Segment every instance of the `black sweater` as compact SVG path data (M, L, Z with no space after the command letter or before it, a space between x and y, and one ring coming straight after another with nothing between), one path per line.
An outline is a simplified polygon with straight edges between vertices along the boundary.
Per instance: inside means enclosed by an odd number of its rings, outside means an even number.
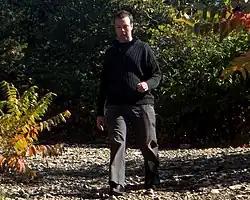
M151 90L157 87L161 79L161 72L154 55L151 49L148 44L138 39L133 39L131 42L121 43L117 41L106 51L104 59L103 68L100 84L100 93L98 101L97 116L104 116L104 105L125 105L152 104L154 104L154 97L151 92ZM139 83L144 81L148 83L149 90L143 93L138 92L136 88Z

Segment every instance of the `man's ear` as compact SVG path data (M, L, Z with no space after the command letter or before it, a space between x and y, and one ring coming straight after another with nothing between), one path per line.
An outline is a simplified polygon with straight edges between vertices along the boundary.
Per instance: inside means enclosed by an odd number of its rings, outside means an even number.
M133 29L133 23L131 23L131 29Z

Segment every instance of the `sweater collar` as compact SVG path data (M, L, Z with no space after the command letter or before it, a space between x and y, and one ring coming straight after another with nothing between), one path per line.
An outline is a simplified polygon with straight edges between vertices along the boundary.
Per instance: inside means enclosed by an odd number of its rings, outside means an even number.
M117 46L125 44L129 44L132 45L139 40L138 38L134 37L131 41L127 42L121 42L117 39L116 38L113 43L116 47Z

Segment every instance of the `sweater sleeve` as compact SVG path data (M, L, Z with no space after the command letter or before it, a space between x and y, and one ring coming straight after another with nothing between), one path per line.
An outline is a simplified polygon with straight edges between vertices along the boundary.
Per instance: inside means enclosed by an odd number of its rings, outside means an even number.
M107 53L106 53L104 58L103 67L101 74L100 81L100 86L98 99L97 106L97 116L104 116L104 107L107 96L107 84L108 76L107 67L108 69Z
M154 89L158 86L162 77L162 73L159 66L157 62L154 54L152 50L149 45L146 45L146 61L147 67L150 71L150 75L151 77L145 82L148 84L149 90Z

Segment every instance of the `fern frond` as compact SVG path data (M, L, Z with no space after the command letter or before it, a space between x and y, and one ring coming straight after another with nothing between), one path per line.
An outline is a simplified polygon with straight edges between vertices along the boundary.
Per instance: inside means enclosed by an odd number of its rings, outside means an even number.
M12 114L5 113L4 115L0 116L0 123L1 129L0 136L6 138L4 139L9 139L7 138L11 137L16 134L15 128L14 127L18 124L16 120L16 116ZM5 145L1 143L0 146L1 146Z
M4 93L5 98L9 99L8 100L8 101L12 101L18 98L18 94L17 90L14 86L14 85L5 81L1 81L3 82L0 82L0 86L2 90Z
M43 129L46 128L47 128L48 131L50 131L51 127L56 126L61 123L63 122L66 123L66 119L64 118L69 118L71 114L68 110L67 110L63 112L58 114L55 116L45 121L41 122L40 121L40 126L39 126L41 131L45 130Z
M23 94L20 99L20 108L24 114L25 113L26 113L28 109L33 107L37 104L38 93L36 92L37 86L33 86L31 87L23 93Z
M19 116L22 114L20 110L19 109L20 107L18 99L12 99L11 101L7 101L6 108L7 106L7 113L11 113Z
M15 113L19 115L21 114L19 110L18 92L14 85L9 83L5 81L1 81L3 82L0 82L0 88L3 90L5 98L7 98L7 104L6 106L8 110L7 109L7 113Z
M11 156L6 157L2 155L0 155L0 168L2 172L3 172L11 170L11 171L18 172L20 174L26 174L28 177L33 178L36 176L36 173L32 171L26 163L24 159L15 154L9 155Z
M2 157L0 154L0 169L7 172L11 170L16 171L30 178L34 178L35 173L28 168L25 158L28 152L30 156L36 155L37 151L42 152L43 156L48 156L59 155L62 151L61 146L50 146L46 145L35 147L34 145L37 140L38 142L38 133L46 128L49 130L54 126L62 122L66 122L66 118L70 117L70 112L68 111L63 112L45 121L40 122L42 117L45 115L53 99L56 94L52 93L48 93L38 101L38 93L36 92L37 86L30 87L20 98L18 92L15 86L4 81L1 81L0 86L4 91L7 100L3 101L0 101L0 149L2 153Z
M23 155L26 151L26 150L28 147L28 140L27 142L26 138L22 137L24 138L22 138L16 142L14 146L15 152L17 152L18 155Z
M41 120L41 119L46 113L53 99L56 95L56 94L51 92L49 93L48 93L37 102L37 104L30 110L32 111L30 116L34 117L35 120Z
M35 149L38 151L42 152L42 157L51 156L49 157L53 156L57 156L62 154L64 150L64 148L63 144L58 144L54 145L38 145Z
M29 125L31 127L35 126L37 122L35 121L39 120L43 119L42 118L46 113L50 104L51 104L53 97L57 95L53 93L47 93L46 95L37 102L37 96L30 100L34 102L33 103L31 107L27 110L26 111L22 117L19 126Z
M6 101L0 101L0 109L2 110L6 104Z
M3 109L6 105L7 104L6 101L0 101L0 116L3 116L4 114Z

